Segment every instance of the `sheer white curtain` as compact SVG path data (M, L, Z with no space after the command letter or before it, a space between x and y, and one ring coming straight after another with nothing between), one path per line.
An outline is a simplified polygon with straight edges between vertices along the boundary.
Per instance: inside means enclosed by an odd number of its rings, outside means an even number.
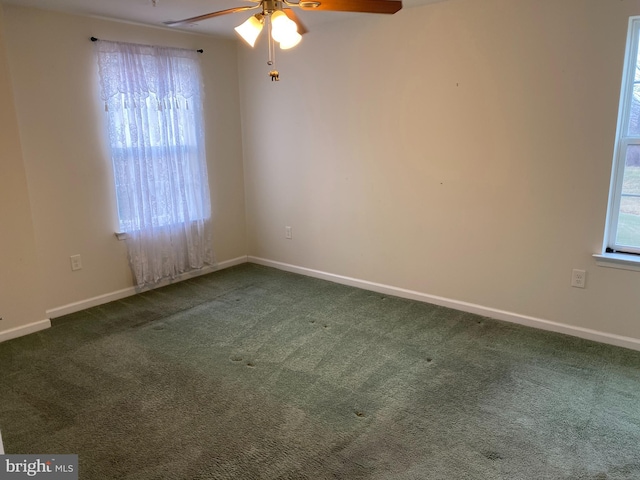
M211 217L211 207L205 154L202 103L202 83L198 53L188 50L101 41L96 43L102 97L108 120L109 139L117 196L120 231L126 232L130 264L137 284L141 286L213 263Z

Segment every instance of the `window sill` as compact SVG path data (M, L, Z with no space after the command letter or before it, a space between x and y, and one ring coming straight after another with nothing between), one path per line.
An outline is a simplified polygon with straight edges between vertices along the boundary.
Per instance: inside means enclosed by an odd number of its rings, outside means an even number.
M593 256L596 260L597 265L605 267L622 269L636 271L640 271L640 255L636 255L615 253L605 253L601 254L594 254Z

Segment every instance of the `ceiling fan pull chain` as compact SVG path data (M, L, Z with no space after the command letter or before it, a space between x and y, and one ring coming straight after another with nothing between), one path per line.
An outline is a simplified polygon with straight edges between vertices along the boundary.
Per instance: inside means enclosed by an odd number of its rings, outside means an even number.
M272 36L272 31L271 14L266 17L267 26L268 46L268 50L269 56L267 64L274 67L273 69L269 71L269 75L272 81L279 81L279 72L275 68L275 42Z
M274 41L272 37L272 28L271 17L269 14L267 17L267 25L268 47L268 60L267 64L271 66L275 64L275 54Z

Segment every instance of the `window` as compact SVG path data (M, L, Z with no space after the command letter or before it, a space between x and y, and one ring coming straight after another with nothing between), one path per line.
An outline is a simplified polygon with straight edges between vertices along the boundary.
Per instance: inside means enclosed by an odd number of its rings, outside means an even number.
M640 254L640 47L640 17L632 17L630 21L622 83L616 142L614 150L614 163L611 184L606 241L607 252Z
M113 166L120 231L128 233L129 259L139 286L213 263L210 225L211 207L205 154L200 65L196 51L171 48L98 41L96 45L102 97L104 102L108 128L110 153Z
M199 149L197 132L202 131L201 120L195 113L197 109L189 105L188 99L160 99L157 94L150 92L147 98L135 100L129 105L123 94L117 97L118 109L108 105L110 121L114 130L122 133L111 137L110 149L114 169L120 232L130 232L141 229L144 219L141 210L148 206L150 223L158 227L208 217L209 211L199 208L196 195L201 189L202 173L198 167ZM142 129L143 142L131 138L131 126ZM146 182L139 183L143 163L150 162ZM136 192L144 188L144 196L140 197ZM176 110L168 116L165 110ZM200 99L194 98L191 103L195 104ZM148 199L147 205L139 201ZM191 202L182 206L181 202ZM144 123L137 123L142 118Z

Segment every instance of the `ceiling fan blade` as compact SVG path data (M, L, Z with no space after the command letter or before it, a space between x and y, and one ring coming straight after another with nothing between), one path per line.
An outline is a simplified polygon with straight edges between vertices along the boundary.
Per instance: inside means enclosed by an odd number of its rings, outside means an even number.
M300 35L302 35L308 32L308 30L304 25L296 14L292 9L288 8L284 8L283 11L287 16L288 18L294 22L297 26L297 30Z
M398 12L402 7L402 1L398 0L319 0L321 5L313 6L319 2L301 0L299 6L304 10L317 10L334 11L357 12L369 13L392 14Z
M168 21L163 23L168 26L174 26L184 24L192 23L228 14L254 9L260 7L260 4L253 6L249 6L237 7L233 8L210 13L194 17L176 21Z

